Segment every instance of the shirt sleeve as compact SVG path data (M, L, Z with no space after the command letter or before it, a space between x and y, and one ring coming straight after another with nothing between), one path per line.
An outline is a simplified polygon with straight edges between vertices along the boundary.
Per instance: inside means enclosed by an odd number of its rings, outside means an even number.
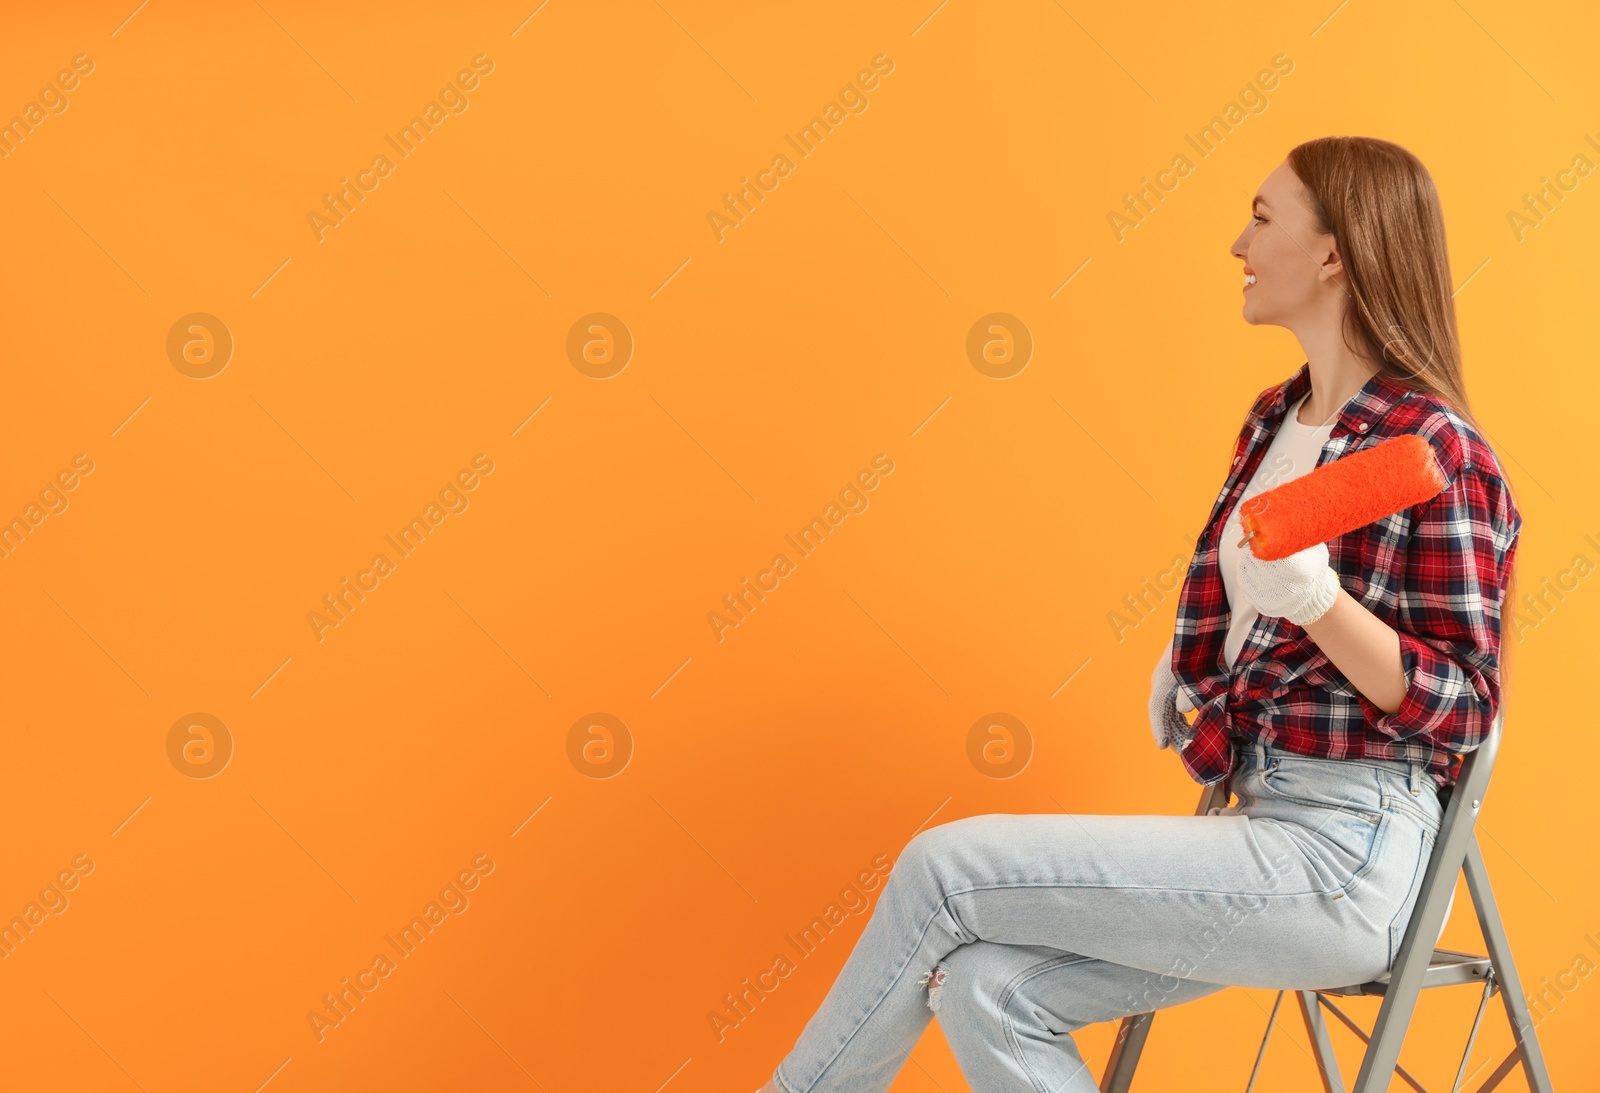
M1501 477L1466 463L1442 492L1417 508L1397 591L1397 629L1406 687L1400 708L1388 715L1357 692L1370 728L1396 741L1422 735L1457 753L1473 750L1486 738L1500 701L1500 649L1502 600L1521 524Z

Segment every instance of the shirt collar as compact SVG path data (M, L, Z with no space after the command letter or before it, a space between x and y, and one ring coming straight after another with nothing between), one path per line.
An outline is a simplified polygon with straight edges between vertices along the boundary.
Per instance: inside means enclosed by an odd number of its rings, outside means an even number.
M1351 433L1363 436L1371 434L1373 427L1393 407L1413 392L1383 370L1378 370L1347 402L1340 412L1330 435L1335 437ZM1278 419L1303 396L1311 390L1309 362L1305 362L1285 383L1274 389L1257 412L1257 423L1268 430L1275 428Z

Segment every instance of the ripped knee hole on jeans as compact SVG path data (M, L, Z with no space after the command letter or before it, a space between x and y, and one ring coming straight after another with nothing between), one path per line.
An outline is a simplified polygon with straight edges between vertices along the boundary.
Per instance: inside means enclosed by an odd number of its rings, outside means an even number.
M918 980L919 984L928 988L927 1007L937 1014L939 1006L940 992L949 975L949 967L942 961L937 963L934 969L927 972Z

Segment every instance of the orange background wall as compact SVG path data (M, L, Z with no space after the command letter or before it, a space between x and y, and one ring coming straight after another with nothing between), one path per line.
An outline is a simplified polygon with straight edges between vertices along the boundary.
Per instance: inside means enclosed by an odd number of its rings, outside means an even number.
M1242 323L1234 240L1257 184L1295 142L1328 132L1379 135L1415 149L1437 177L1447 215L1470 390L1523 508L1522 590L1564 577L1569 589L1523 617L1501 761L1483 814L1484 852L1529 989L1600 953L1588 683L1600 604L1593 448L1600 176L1582 182L1535 228L1507 216L1600 137L1595 14L1587 5L1317 3L1137 6L1085 2L822 4L333 4L121 2L10 7L0 20L0 120L21 112L74 57L93 69L0 164L4 224L0 519L55 507L0 564L3 648L0 915L20 915L76 859L93 868L0 966L6 1086L120 1090L548 1089L751 1090L767 1078L824 994L865 921L865 905L807 959L786 941L923 826L983 812L1189 812L1199 789L1151 739L1144 711L1151 669L1173 626L1175 591L1116 627L1112 617L1193 547L1252 397L1302 362L1288 333ZM1162 1015L1142 1069L1148 1088L1242 1089L1273 992L1230 990ZM1281 53L1294 66L1253 113L1120 242L1107 217ZM455 113L319 238L308 217L476 57L491 69ZM469 901L320 1040L308 1017L477 860ZM1574 976L1539 1030L1561 1089L1595 1084L1600 982ZM1426 996L1402 1061L1429 1084L1448 1085L1477 999L1466 990ZM1022 372L996 380L968 359L968 330L996 311L1016 318L1034 343ZM568 331L593 312L613 317L634 344L624 369L596 380L568 358ZM799 559L784 543L882 455L893 465L815 554ZM221 372L196 380L168 357L169 331L197 312L234 343ZM785 143L878 56L890 73L809 157ZM969 728L997 711L1019 719L1028 763L1006 779L969 757ZM799 966L746 1019L719 1037L710 1015L786 950ZM707 215L786 150L796 168L720 240ZM935 1022L894 1089L965 1088ZM797 564L742 622L718 634L707 617L784 551ZM1308 1088L1304 1031L1289 1023L1270 1046L1260 1089ZM493 469L442 502L424 545L406 557L386 543L481 455ZM307 620L382 552L393 565L335 628ZM1497 999L1468 1069L1499 1063L1511 1042ZM1461 891L1444 944L1482 945ZM1078 1035L1098 1074L1115 1027ZM81 454L94 468L59 495L47 488ZM191 371L224 363L197 344ZM1353 1075L1354 1037L1333 1032Z

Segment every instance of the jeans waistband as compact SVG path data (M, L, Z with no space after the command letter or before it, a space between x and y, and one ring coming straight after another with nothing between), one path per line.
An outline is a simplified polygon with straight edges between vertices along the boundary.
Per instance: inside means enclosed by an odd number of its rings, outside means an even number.
M1286 759L1316 763L1331 763L1342 764L1357 763L1392 772L1405 778L1407 786L1413 796L1421 796L1424 788L1433 784L1424 760L1418 758L1390 759L1371 758L1341 759L1305 755L1266 741L1258 737L1251 741L1240 741L1245 757L1253 753L1256 769L1265 769L1273 759Z

